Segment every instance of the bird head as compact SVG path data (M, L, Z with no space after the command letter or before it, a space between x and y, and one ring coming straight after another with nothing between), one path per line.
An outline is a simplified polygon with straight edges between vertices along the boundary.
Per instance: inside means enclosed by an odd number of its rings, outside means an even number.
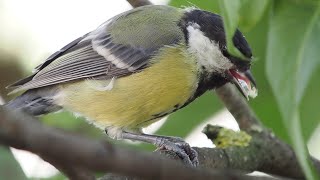
M250 46L241 32L237 29L232 39L235 47L242 53L244 58L237 57L229 53L227 49L226 36L222 18L216 14L196 9L186 9L184 17L180 23L184 32L189 52L195 56L200 69L202 69L205 78L217 80L224 83L219 83L220 86L228 82L234 83L244 97L256 97L257 95L256 83L250 71L252 60L252 54Z

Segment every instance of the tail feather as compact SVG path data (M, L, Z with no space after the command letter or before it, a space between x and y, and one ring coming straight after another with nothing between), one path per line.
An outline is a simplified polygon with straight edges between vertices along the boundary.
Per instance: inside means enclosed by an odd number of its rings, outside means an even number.
M26 92L5 104L6 107L13 109L19 109L31 115L32 115L36 116L53 112L60 110L62 107L55 104L54 103L53 98L54 94L47 91L37 90L28 90Z

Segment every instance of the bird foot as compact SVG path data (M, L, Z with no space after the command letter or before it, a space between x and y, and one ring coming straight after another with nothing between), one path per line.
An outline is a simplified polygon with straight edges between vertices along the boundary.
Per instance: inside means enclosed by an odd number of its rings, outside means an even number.
M199 164L198 158L198 154L195 150L191 148L189 144L184 141L183 139L174 137L158 137L155 145L158 147L157 150L166 150L175 152L185 163L190 165L194 167L197 167Z
M158 147L158 150L167 150L175 152L185 163L190 165L196 167L199 165L198 157L198 153L193 149L191 148L189 144L185 142L182 138L176 137L171 137L154 135L142 134L138 134L124 131L122 134L122 138L125 139L136 140L144 142L151 143Z

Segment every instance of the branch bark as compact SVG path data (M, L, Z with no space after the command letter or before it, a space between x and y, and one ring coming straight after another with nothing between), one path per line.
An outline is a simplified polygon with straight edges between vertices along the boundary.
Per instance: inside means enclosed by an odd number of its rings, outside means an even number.
M289 145L278 138L269 130L262 125L259 120L249 106L244 98L241 97L235 87L230 84L226 84L216 90L217 95L237 121L241 130L243 130L259 141L257 145L261 147L259 153L255 154L261 158L256 159L262 162L259 163L263 163L263 166L257 170L264 172L275 174L282 176L296 178L305 178L296 156L293 150ZM320 161L312 157L310 157L318 173L320 174ZM261 157L262 153L265 157Z
M237 171L227 170L209 170L192 168L185 165L156 154L135 151L117 147L105 141L99 141L90 139L56 129L44 126L37 120L19 111L11 111L0 105L0 143L8 146L33 152L54 165L67 175L71 179L94 179L92 172L100 171L126 175L132 177L137 177L145 179L207 179L233 179L237 180L252 179L256 178L247 176Z

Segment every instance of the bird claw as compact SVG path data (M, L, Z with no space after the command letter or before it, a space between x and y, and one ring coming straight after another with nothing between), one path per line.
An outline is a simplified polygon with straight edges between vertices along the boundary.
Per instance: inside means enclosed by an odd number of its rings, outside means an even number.
M122 138L124 139L137 140L144 142L151 143L157 146L157 150L167 150L175 152L186 164L196 167L199 165L198 157L198 153L193 149L191 148L189 144L185 142L182 138L176 137L160 136L154 135L140 134L136 134L128 132L122 132ZM109 133L109 128L108 130L108 135Z
M198 154L195 150L191 148L189 144L184 141L180 138L173 138L171 137L167 139L161 139L161 143L158 144L158 150L167 150L175 152L185 163L190 165L194 167L197 167L199 164L198 158Z

